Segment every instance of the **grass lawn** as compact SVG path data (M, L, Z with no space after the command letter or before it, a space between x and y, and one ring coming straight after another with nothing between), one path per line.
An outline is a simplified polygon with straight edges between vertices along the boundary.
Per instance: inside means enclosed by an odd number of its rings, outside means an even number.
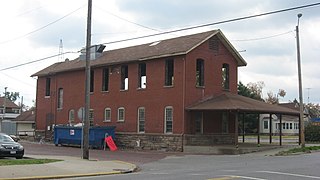
M279 156L290 155L302 153L311 153L313 151L318 151L320 150L320 146L308 146L310 147L306 147L302 148L302 147L290 149L286 151L282 151L276 154L277 155Z
M17 165L21 165L38 164L43 164L55 162L61 161L63 160L51 159L0 159L0 166Z

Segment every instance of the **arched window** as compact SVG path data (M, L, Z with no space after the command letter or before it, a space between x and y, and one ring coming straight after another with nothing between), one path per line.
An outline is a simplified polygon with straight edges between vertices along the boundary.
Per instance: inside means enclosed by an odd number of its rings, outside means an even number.
M224 63L222 67L222 88L225 90L229 90L229 64Z
M173 108L172 106L168 106L166 107L165 108L165 126L164 133L173 133Z
M118 107L118 121L120 122L124 122L125 120L125 108L124 107L120 107L119 109Z
M75 117L74 113L74 109L70 109L72 110L69 110L69 116L68 120L69 118L69 122L70 124L74 123Z
M197 59L196 64L196 86L204 86L204 60L200 59Z
M111 109L109 108L105 108L104 115L104 122L111 122Z
M138 110L138 133L144 133L145 131L145 108L143 107L139 107Z

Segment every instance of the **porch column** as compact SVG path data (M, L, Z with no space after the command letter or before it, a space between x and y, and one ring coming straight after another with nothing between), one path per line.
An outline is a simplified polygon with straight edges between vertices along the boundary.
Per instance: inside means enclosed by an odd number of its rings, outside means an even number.
M259 114L260 115L259 113L257 117L258 121L258 128L257 129L258 133L257 140L259 146L260 144L260 120L259 116L260 118Z
M245 141L245 113L241 114L243 115L242 118L242 122L243 120L242 125L242 130L243 128L242 137L243 144Z
M236 112L235 117L235 132L234 136L235 140L235 144L237 147L238 143L238 118L239 114L240 113Z
M269 134L269 143L272 144L272 114L270 114L269 117L269 131L270 129Z
M280 146L282 146L282 126L283 128L282 121L282 114L279 115L280 117L279 116L280 120L279 118L280 125L280 129L279 142Z

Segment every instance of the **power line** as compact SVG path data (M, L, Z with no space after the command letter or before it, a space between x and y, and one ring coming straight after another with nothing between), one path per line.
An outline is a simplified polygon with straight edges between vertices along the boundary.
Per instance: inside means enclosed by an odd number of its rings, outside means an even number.
M17 37L12 39L0 42L0 44L4 44L10 42L23 38L30 35L43 29L53 24L54 24L59 21L67 17L76 12L82 8L84 7L84 5L71 12L56 20L46 25L32 31L23 35Z
M144 28L147 29L159 32L162 32L158 30L144 25L134 22L124 18L112 13L105 10L99 7L95 6L97 8L104 12L113 16L117 18L130 23Z
M199 28L210 26L227 23L248 19L254 18L257 17L269 15L284 12L289 11L311 7L320 5L320 3L314 3L312 4L311 4L289 8L273 11L259 14L255 15L246 16L232 19L220 21L217 22L200 25L183 28L169 31L162 32L154 34L141 36L137 37L120 40L110 42L102 43L103 44L108 45L106 44L110 44L128 41L139 39L156 36L183 31Z
M64 52L66 53L58 54L57 54L43 58L36 60L35 60L25 63L20 64L13 66L1 69L0 70L1 71L3 71L11 69L22 66L38 62L42 61L55 57L66 54L73 53L79 53L77 52Z
M299 9L320 5L320 3L313 3L315 4L311 4L300 6L289 8L284 9L280 10L263 13L256 15L247 16L228 20L220 21L212 23L195 26L168 31L154 34L148 35L132 38L114 41L110 42L102 43L103 44L110 44L122 42L139 39L144 38L161 35L177 32L182 31L199 28L202 27L210 26L220 24L232 22L242 20L268 15L294 10ZM58 54L51 56L32 61L25 63L9 67L1 69L0 70L1 71L11 69L25 65L31 64L37 62L52 58L60 55ZM79 53L77 52L66 52L62 54L73 53ZM281 34L273 36L273 37L285 34L290 32L286 32L286 33ZM71 13L69 13L69 15L80 9L81 7ZM271 38L269 37L264 37L267 38ZM68 15L64 16L64 17L68 16ZM58 21L57 19L56 23ZM62 19L61 17L60 20Z
M294 32L292 31L293 30L282 33L278 34L265 37L256 38L246 39L232 40L229 41L236 41L240 42L247 41L253 41L267 39L276 37L288 34Z

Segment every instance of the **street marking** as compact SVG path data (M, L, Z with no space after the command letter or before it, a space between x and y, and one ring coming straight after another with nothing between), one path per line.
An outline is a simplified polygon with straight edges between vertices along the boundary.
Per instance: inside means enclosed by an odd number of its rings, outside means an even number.
M206 180L228 180L236 178L232 176L226 176L226 177L212 178Z
M316 176L303 175L299 174L285 173L281 172L269 171L256 171L259 172L268 173L272 174L276 174L285 175L292 176L301 177L315 179L320 179L320 177Z
M266 179L259 178L244 176L240 176L228 175L224 175L225 177L218 178L214 178L208 179L206 180L228 180L241 178L253 180L268 180Z

